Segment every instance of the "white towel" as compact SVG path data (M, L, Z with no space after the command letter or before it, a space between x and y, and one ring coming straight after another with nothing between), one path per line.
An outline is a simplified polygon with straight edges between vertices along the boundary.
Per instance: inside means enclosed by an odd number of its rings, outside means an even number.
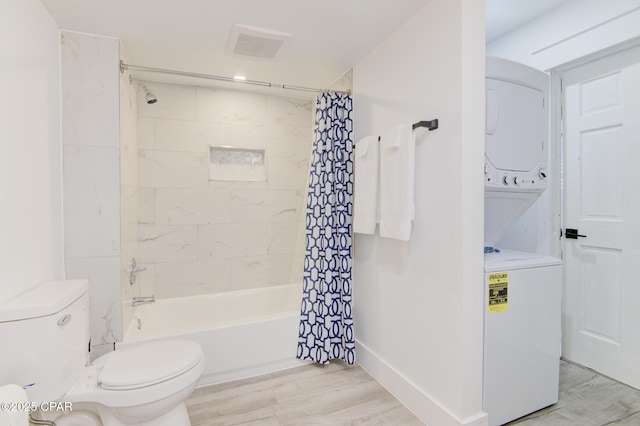
M367 234L374 234L376 229L378 210L378 183L379 151L377 138L372 136L368 136L357 142L355 146L355 165L354 204L353 231L358 233Z
M400 124L391 128L382 136L380 144L380 195L379 212L380 236L406 241L410 239L412 223L414 216L415 147L415 140L411 124Z

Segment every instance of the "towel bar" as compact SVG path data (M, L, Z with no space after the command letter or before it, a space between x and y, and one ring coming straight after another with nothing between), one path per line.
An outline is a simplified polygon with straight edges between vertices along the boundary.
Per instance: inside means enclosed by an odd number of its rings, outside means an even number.
M434 120L425 121L421 121L417 122L412 125L412 129L414 130L418 128L427 128L429 131L438 129L439 124L438 119L432 119ZM379 135L377 138L378 142L382 139Z
M429 131L433 130L438 129L438 119L433 119L435 120L425 121L420 121L416 123L414 123L412 127L413 129L414 130L418 128L423 127L427 128Z

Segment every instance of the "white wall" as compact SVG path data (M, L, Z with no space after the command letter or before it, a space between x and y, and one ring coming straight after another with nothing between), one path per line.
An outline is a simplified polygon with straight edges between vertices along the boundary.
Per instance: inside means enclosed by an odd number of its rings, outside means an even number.
M64 150L64 186L65 258L67 278L88 278L90 285L91 332L92 346L109 344L122 339L122 314L120 278L120 141L119 114L119 43L117 39L73 32L63 31L61 35L62 137Z
M415 218L410 243L356 233L354 249L354 304L358 362L429 425L485 424L487 415L482 411L483 279L483 213L484 103L484 3L472 0L433 0L354 67L354 122L356 140L368 135L378 135L393 124L438 118L441 126L423 140L418 140L416 150Z
M59 45L58 27L39 0L3 0L0 4L0 94L0 244L0 303L33 287L43 281L63 278L62 205L62 180L60 134Z
M520 62L544 71L630 39L640 36L640 2L636 0L571 0L523 26L487 44L487 54Z
M147 87L160 99L156 104L146 104L143 91L139 92L139 159L138 167L139 197L139 263L148 270L140 274L142 291L160 298L187 296L301 282L302 277L304 234L301 230L306 195L306 185L313 132L312 125L312 101L236 90L146 82ZM209 174L209 146L220 146L265 150L266 180L256 181L230 180L211 180Z

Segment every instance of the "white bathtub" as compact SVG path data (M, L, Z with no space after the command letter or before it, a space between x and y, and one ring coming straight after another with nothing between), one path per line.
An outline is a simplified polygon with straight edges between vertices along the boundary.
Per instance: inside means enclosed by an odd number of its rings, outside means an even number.
M267 373L304 364L296 358L301 296L301 284L292 284L273 287L170 299L160 299L154 304L141 305L135 308L132 320L127 329L120 347L135 345L141 341L180 337L194 340L202 345L205 354L207 366L198 386L204 386Z

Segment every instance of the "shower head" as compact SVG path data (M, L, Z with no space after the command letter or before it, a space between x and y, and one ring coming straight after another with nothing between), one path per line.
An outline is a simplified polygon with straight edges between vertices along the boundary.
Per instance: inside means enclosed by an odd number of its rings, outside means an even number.
M157 102L158 102L158 98L143 84L139 83L144 91L146 96L145 97L146 103L149 104L153 104Z

